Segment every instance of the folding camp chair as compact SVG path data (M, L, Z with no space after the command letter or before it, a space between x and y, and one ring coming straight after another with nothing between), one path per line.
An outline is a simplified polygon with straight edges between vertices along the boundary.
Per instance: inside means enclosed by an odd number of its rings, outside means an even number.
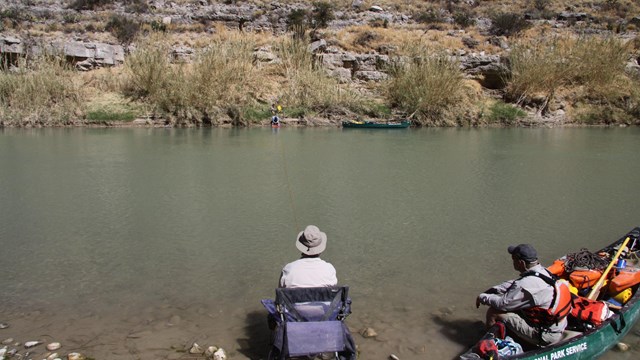
M268 359L311 358L321 355L325 358L332 353L335 359L346 360L356 360L355 344L350 332L344 321L351 312L347 286L298 288L276 288L276 301L269 299L262 300L263 304L268 311L271 321L275 323L274 331Z

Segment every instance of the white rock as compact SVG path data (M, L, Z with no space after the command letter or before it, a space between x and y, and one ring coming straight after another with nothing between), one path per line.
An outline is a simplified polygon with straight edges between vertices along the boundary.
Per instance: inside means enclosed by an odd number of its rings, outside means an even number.
M397 356L394 354L390 354L389 359L394 360L399 360L398 356Z
M219 349L215 346L209 346L206 350L204 354L207 359L211 358L215 355L213 354Z
M60 357L59 356L57 353L53 353L48 356L47 356L46 360L54 360Z
M376 337L378 335L376 331L373 328L367 327L360 331L360 333L363 337L368 338Z
M57 350L61 348L61 344L58 342L53 342L46 345L47 350L52 351L53 351Z
M24 343L24 347L26 348L30 348L38 345L42 343L43 342L37 341L28 341Z
M194 342L191 347L189 351L190 354L202 354L203 352L202 348L198 344Z
M219 348L213 355L213 359L216 360L226 360L227 358L227 356L225 352L222 348Z
M619 342L616 346L619 351L624 352L629 350L629 345L625 343Z
M379 6L375 5L369 8L370 11L378 12L382 12L383 10L383 8Z

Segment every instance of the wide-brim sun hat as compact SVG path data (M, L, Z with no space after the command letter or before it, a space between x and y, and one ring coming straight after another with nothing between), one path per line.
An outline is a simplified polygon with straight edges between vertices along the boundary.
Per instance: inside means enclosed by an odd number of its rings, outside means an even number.
M317 255L323 252L326 248L327 241L327 237L325 233L321 231L317 226L313 225L309 225L302 231L298 235L296 239L296 246L303 254L310 255Z

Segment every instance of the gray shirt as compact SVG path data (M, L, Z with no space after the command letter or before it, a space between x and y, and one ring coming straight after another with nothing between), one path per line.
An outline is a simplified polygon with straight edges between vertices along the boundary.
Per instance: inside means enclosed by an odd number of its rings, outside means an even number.
M552 304L554 293L554 288L541 279L535 276L527 276L520 279L507 281L495 286L479 295L480 302L501 311L512 312L529 308L536 306L544 308L549 308ZM566 327L566 317L557 324L553 324L548 330L552 332L562 332ZM539 264L526 271L535 271L545 275L549 275L548 271L541 265Z

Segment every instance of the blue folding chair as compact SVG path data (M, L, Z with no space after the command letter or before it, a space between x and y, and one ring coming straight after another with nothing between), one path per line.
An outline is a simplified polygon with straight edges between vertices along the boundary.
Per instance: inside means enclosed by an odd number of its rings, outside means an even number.
M296 358L313 358L320 355L324 358L332 353L335 359L344 360L356 360L355 344L349 330L344 321L351 312L347 286L336 286L334 287L295 288L276 288L276 300L266 299L261 301L269 313L270 320L274 325L268 360Z

